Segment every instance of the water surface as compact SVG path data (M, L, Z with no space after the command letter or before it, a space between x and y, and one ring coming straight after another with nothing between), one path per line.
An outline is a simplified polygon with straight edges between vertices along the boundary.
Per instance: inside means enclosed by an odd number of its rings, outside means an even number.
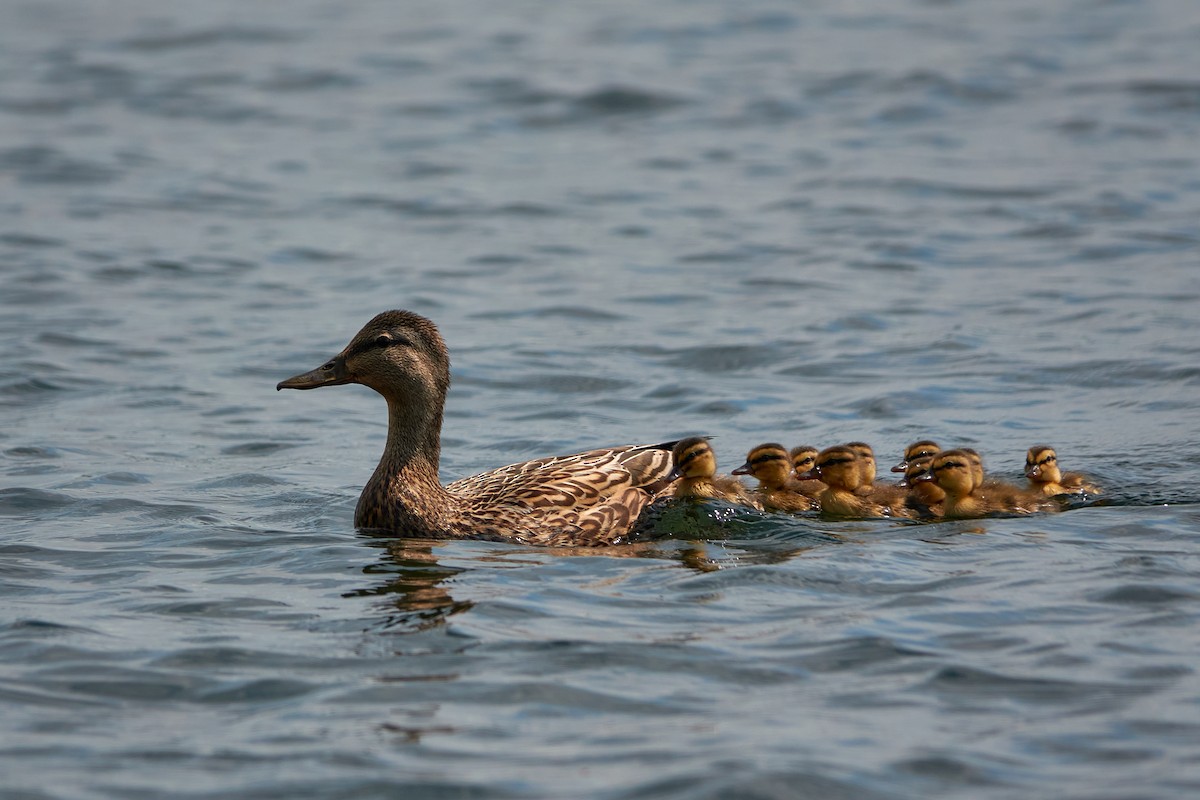
M0 381L0 776L7 796L42 799L159 797L866 798L1171 798L1200 789L1198 512L1200 231L1200 10L1184 0L1129 2L622 3L191 3L16 1L0 4L0 339L9 365ZM399 306L439 323L454 359L441 468L445 481L528 457L707 433L727 471L756 443L871 441L887 465L916 437L977 447L995 475L1017 480L1026 447L1044 442L1107 487L1105 502L1053 515L923 525L726 515L698 508L659 541L583 553L479 542L422 543L367 536L352 529L353 505L383 446L383 402L361 386L276 395L275 382L328 359L373 313Z

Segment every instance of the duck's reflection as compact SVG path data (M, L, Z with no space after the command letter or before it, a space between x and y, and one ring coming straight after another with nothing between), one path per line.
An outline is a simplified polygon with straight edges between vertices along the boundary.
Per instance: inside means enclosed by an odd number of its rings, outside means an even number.
M777 542L768 546L748 548L725 540L707 540L667 539L601 547L565 547L543 548L498 544L483 553L446 553L457 543L432 540L381 538L363 533L366 543L383 551L377 562L364 568L365 575L382 577L381 583L351 592L346 596L387 598L387 615L380 623L384 629L416 632L443 625L452 617L474 607L474 601L455 599L451 593L454 577L470 571L469 567L450 566L438 560L469 558L482 567L489 562L512 563L567 557L655 559L674 562L695 573L709 573L738 566L784 562L810 549L816 544L782 546Z

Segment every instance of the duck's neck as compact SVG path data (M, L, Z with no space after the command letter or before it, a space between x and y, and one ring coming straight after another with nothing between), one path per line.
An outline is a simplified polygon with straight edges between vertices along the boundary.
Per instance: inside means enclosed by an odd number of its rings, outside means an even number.
M356 508L355 525L360 528L388 530L418 536L443 534L444 520L453 498L440 484L438 473L440 454L441 406L422 412L416 404L397 401L388 398L389 420L387 441L378 466L364 488Z
M716 495L712 476L701 476L699 477L685 477L679 480L676 490L676 496L681 497L712 498Z
M863 514L866 508L866 502L847 487L843 486L828 485L820 496L821 510L826 513L839 516L855 516Z
M943 512L945 517L969 517L982 515L986 510L984 502L973 493L960 494L947 491Z

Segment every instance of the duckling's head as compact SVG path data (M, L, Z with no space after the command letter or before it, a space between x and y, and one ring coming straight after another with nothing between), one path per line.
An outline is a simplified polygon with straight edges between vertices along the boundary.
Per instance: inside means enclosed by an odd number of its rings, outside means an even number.
M795 475L800 477L811 471L815 465L816 458L819 454L819 450L813 446L807 445L801 445L792 449L789 453Z
M750 450L745 463L733 471L733 475L750 475L757 479L762 485L774 488L783 486L790 477L792 470L792 463L786 448L777 443L765 443Z
M716 461L714 453L706 437L690 437L678 441L672 451L673 470L671 474L672 478L696 479L701 478L712 478L716 472Z
M343 350L320 367L280 382L276 388L307 389L351 383L357 383L370 387L392 402L415 408L441 408L450 383L449 358L445 343L433 323L420 315L402 309L379 313L360 330Z
M1030 448L1027 453L1025 464L1025 476L1036 483L1059 483L1062 479L1061 473L1057 463L1057 458L1055 450L1048 446L1041 445Z
M941 452L932 459L927 471L914 479L918 481L932 481L949 495L959 497L969 495L978 485L975 478L975 469L970 456L965 450L957 449Z
M983 461L981 456L974 448L957 448L960 452L964 454L970 462L975 488L977 488L983 484L985 475Z
M891 467L891 472L907 474L910 463L918 460L929 459L940 452L941 448L937 443L931 440L920 440L910 444L906 447L902 461Z
M855 451L859 458L860 469L862 473L862 484L868 486L874 483L876 476L876 461L875 454L872 447L869 444L859 441L847 443L845 446Z
M828 447L818 455L812 475L832 488L848 491L853 491L863 484L863 469L860 455L848 445Z

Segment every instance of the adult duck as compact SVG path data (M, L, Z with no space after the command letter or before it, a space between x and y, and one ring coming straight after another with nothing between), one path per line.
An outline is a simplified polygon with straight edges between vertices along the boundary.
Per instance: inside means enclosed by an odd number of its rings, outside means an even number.
M445 401L450 382L448 350L436 326L428 319L408 311L396 310L381 313L366 324L342 351L321 366L278 383L277 389L308 389L354 383L369 387L384 397L388 405L389 427L383 455L361 494L354 516L355 527L419 538L480 538L544 545L602 545L623 542L636 527L642 512L670 480L672 442L654 445L627 445L517 463L443 485L439 481L440 439Z

